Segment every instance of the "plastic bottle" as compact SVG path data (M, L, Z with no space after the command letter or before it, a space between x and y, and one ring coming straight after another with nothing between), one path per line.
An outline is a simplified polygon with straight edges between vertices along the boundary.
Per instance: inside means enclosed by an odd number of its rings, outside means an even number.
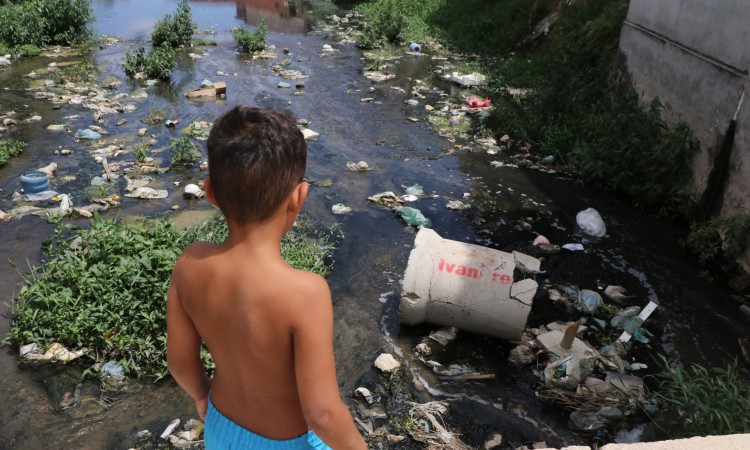
M410 50L413 52L421 52L421 47L419 44L412 42L409 45Z

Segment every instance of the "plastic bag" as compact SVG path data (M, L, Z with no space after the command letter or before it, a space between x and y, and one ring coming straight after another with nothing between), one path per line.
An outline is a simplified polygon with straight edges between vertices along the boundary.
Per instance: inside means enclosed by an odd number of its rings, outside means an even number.
M409 207L402 207L398 209L398 213L402 220L408 225L417 227L422 226L428 228L430 228L432 224L430 220L423 215L418 209Z
M94 140L101 139L102 135L96 132L89 129L80 129L82 130L78 130L75 134L75 137L79 139L87 139Z
M578 294L577 298L574 302L574 307L581 312L585 313L590 314L594 313L599 306L603 303L601 296L597 293L593 291L589 290L581 290Z
M587 234L597 237L602 237L606 235L606 225L598 212L594 208L589 208L578 213L576 217L576 221L579 227Z

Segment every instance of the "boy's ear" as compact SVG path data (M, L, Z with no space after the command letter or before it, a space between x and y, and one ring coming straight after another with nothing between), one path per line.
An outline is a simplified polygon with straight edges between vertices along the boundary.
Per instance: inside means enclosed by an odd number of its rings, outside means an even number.
M289 200L289 209L292 210L295 215L300 212L305 201L309 190L309 185L306 181L302 181L296 186L290 194Z
M207 198L210 202L212 204L217 207L218 207L217 203L215 199L210 180L210 176L208 176L204 181L204 191Z

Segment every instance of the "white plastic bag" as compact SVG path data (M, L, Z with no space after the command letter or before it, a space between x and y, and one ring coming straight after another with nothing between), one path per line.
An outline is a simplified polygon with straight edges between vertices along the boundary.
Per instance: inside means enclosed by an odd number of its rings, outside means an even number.
M602 237L606 235L606 225L598 212L593 208L589 208L578 213L576 217L576 221L579 227L587 234L597 237Z

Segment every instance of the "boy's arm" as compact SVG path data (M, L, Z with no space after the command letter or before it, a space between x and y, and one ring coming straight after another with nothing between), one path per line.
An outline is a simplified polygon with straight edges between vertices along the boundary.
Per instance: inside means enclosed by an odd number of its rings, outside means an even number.
M173 281L170 287L167 302L167 358L169 371L181 387L194 399L197 411L203 421L207 408L207 400L210 384L200 357L200 351L201 339L192 321L185 311L180 301L175 284L175 280L177 276L177 269L173 275Z
M334 449L367 449L365 442L355 425L350 412L341 399L337 383L333 349L333 313L329 288L322 278L311 275L309 296L306 300L304 307L295 311L292 327L296 377L300 401L305 419L309 427L328 445Z

